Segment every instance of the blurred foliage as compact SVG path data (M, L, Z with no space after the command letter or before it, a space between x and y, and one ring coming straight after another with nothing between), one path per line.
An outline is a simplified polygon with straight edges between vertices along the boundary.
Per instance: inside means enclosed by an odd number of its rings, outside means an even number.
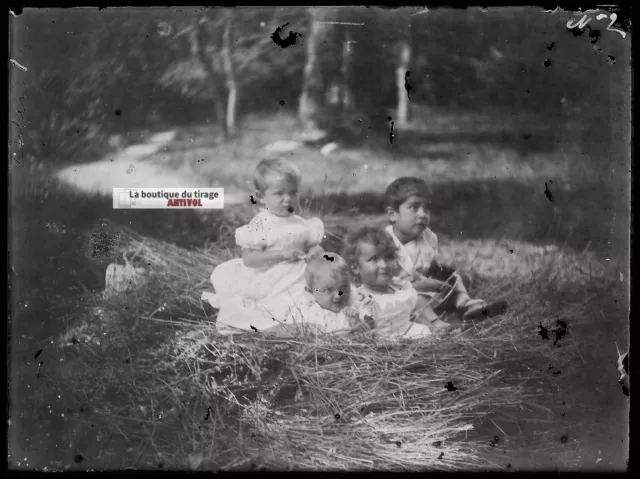
M241 115L261 110L273 111L284 104L294 109L300 94L305 57L305 37L309 29L309 15L306 8L271 8L195 9L108 9L99 13L93 10L27 10L12 28L12 48L20 48L20 57L30 70L26 75L14 68L12 106L25 84L29 104L21 128L24 147L32 157L67 158L64 152L78 151L78 145L164 120L173 124L201 115L200 119L215 119L211 99L226 93L221 58L222 27L231 15L234 24L232 57L239 89L238 108ZM576 141L600 145L609 132L601 125L611 117L610 90L624 91L617 82L624 80L628 51L615 33L605 31L606 23L594 23L581 34L566 30L566 15L548 15L535 8L475 9L436 9L416 16L416 8L387 9L358 7L334 8L328 17L344 24L328 24L318 52L325 88L340 75L341 45L347 28L354 46L348 80L358 111L385 123L388 110L395 106L397 93L394 78L398 43L407 41L412 47L411 72L412 102L440 108L510 115L535 114L545 118L551 128L578 117L584 126L575 130ZM294 45L283 49L270 39L277 27L283 27L282 38L291 30L303 35ZM194 55L188 31L202 19L201 33L206 55ZM210 58L216 78L202 65L202 58Z

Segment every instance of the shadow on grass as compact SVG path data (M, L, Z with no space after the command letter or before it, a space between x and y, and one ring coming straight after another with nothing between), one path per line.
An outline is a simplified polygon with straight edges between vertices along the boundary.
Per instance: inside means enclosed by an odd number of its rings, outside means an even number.
M539 185L527 185L514 181L474 181L434 185L431 207L431 228L440 235L473 239L492 238L507 238L539 244L557 243L579 250L587 248L603 253L608 253L618 247L626 248L623 243L629 227L624 206L616 203L612 192L601 185L585 186L568 190L562 185L541 181ZM360 215L382 215L384 211L384 197L381 193L331 195L324 199L327 209L349 217L356 217ZM348 218L344 226L356 224Z
M102 290L105 285L105 272L109 263L124 264L119 235L123 225L141 234L187 248L203 245L207 242L216 242L229 221L220 210L202 213L186 210L113 210L111 198L77 195L71 192L60 191L56 193L29 195L13 199L9 230L10 241L9 254L12 275L10 276L12 305L12 319L18 323L31 316L39 322L47 322L56 302L69 303L73 297Z
M339 138L349 131L359 131L362 138L368 137L369 142L400 154L411 155L428 154L429 149L435 145L442 144L471 144L479 146L493 146L498 148L515 150L520 156L525 157L529 154L536 153L549 153L557 149L558 145L563 141L564 124L555 119L551 124L540 124L540 122L518 122L516 118L506 126L498 128L495 122L486 122L475 125L469 125L459 119L450 124L446 130L438 123L437 119L432 121L433 124L415 128L393 130L393 141L391 141L391 123L377 116L376 120L371 121L370 125L348 128L332 127L334 135ZM454 155L445 153L438 156L449 157Z

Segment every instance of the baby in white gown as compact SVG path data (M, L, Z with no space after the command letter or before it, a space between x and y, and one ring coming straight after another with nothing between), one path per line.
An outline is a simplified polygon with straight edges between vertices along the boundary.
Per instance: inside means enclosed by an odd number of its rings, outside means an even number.
M368 331L374 326L373 319L367 315L358 299L355 287L351 284L348 264L342 257L334 253L316 252L308 258L305 274L306 287L295 297L295 305L291 306L282 316L282 322L276 327L272 328L267 332L281 336L289 336L297 334L330 334L347 335L353 333Z

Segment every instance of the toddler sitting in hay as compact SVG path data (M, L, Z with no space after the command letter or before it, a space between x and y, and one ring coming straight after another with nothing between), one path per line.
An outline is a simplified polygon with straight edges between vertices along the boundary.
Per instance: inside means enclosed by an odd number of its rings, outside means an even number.
M478 321L505 313L508 306L504 299L488 303L481 299L471 299L467 291L470 281L451 268L439 264L436 260L438 252L438 238L429 228L429 212L427 206L430 196L429 188L422 179L413 177L401 177L392 182L386 190L386 211L390 224L386 229L396 246L396 256L400 266L399 275L402 279L410 281L416 290L430 299L430 303L436 312L443 314L449 311L456 311L464 321Z
M355 289L350 280L350 274L347 262L340 256L334 253L328 253L317 251L307 259L307 267L305 271L305 279L306 285L303 293L299 294L295 302L295 306L290 307L281 324L267 331L280 336L287 336L306 328L313 328L314 332L345 334L366 331L374 327L372 316L367 315Z
M320 248L319 244L324 237L324 225L319 218L305 219L295 213L298 206L298 191L302 176L294 165L282 159L265 159L258 164L254 173L255 197L262 208L248 224L236 230L236 243L242 250L242 258L233 259L217 266L210 277L216 293L203 293L202 300L219 309L217 321L219 326L227 325L247 331L264 329L273 326L273 318L255 314L255 309L261 309L268 304L283 307L290 303L290 296L304 288L305 255Z
M432 333L428 325L439 326L441 322L429 306L424 298L420 297L409 281L403 281L395 276L398 270L398 264L396 258L396 249L391 239L383 230L365 227L348 236L345 243L343 256L347 259L354 277L359 284L357 290L364 305L368 305L375 321L375 330L378 335L386 339L417 338L428 336Z

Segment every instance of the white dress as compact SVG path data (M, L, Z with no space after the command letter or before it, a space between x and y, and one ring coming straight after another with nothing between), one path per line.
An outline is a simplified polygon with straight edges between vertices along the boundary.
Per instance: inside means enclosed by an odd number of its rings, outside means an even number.
M304 274L306 263L303 258L293 262L283 261L265 269L248 268L241 258L235 258L217 266L210 277L216 294L204 293L202 298L220 309L217 320L219 328L226 329L225 325L232 326L243 330L266 329L275 325L273 316L281 314L304 287ZM321 219L313 218L308 220L296 215L279 217L263 209L248 224L236 230L236 244L242 248L269 251L284 251L294 248L304 251L305 244L319 244L324 237L324 227ZM266 314L263 302L273 310Z
M378 336L386 339L417 338L428 336L432 333L428 326L410 321L412 312L416 305L418 298L418 294L408 281L402 281L396 280L392 285L393 293L381 293L370 289L363 285L358 288L358 294L370 299L370 308L376 325L375 330Z
M312 294L305 291L301 291L295 297L295 304L290 306L282 317L283 323L289 325L299 325L305 328L310 328L314 334L322 333L325 334L346 334L352 329L343 310L337 313L323 308L318 304ZM353 285L348 306L355 309L359 314L360 318L363 319L364 315L358 302L356 289Z
M397 248L396 258L400 266L400 277L403 279L407 278L411 279L414 278L418 270L428 270L432 263L438 257L438 240L436 235L427 227L420 236L403 245L394 233L392 225L388 225L385 230L392 238Z

